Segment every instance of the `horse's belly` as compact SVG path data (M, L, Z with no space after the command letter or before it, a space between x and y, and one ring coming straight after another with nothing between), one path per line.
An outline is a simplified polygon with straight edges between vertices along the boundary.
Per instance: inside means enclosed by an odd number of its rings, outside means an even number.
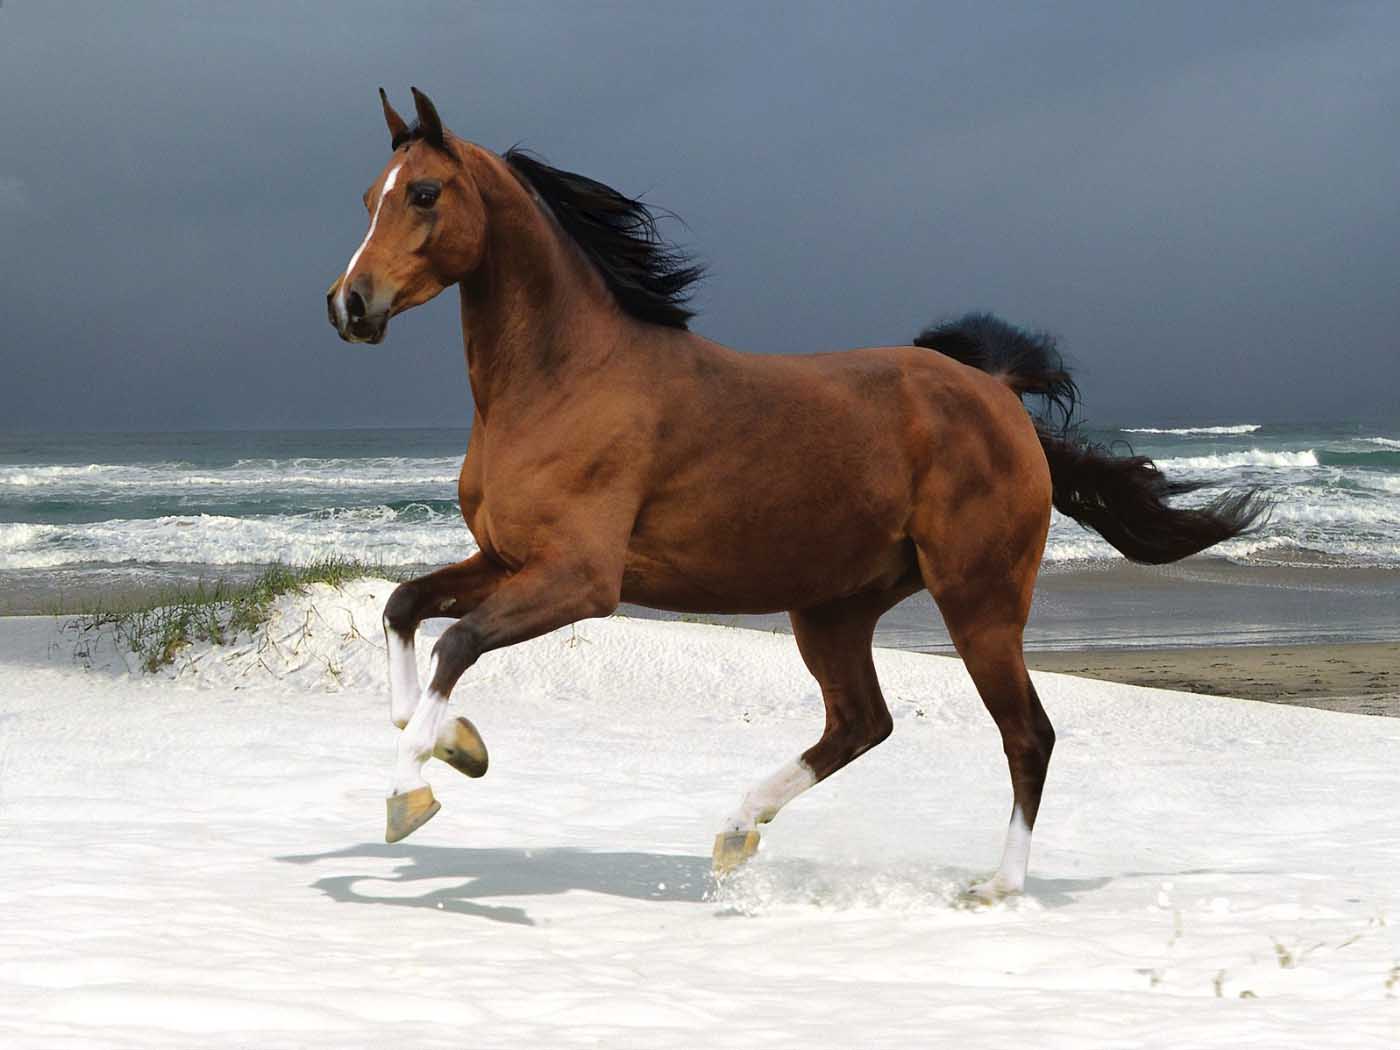
M679 611L728 613L781 611L809 607L837 597L875 589L890 589L916 569L913 549L893 525L867 516L836 513L825 520L790 522L774 527L741 514L695 523L680 515L672 522L655 519L633 536L624 570L622 599L635 604Z

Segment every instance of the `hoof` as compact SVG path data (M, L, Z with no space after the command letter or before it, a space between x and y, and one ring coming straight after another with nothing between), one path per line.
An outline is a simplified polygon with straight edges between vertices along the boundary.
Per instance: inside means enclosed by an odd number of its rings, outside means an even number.
M992 904L1010 897L1018 896L1023 892L1021 888L1012 886L1003 881L1000 876L994 876L987 880L969 885L961 896L963 901L970 904Z
M489 758L485 744L474 725L465 717L459 717L451 724L452 734L448 742L439 742L433 751L434 756L470 778L479 778L487 772Z
M718 876L728 874L742 865L755 854L758 848L760 836L757 830L725 832L716 836L713 853L713 870Z
M434 816L441 808L440 803L433 796L431 786L425 786L387 798L387 820L385 840L388 844L398 842L419 828Z

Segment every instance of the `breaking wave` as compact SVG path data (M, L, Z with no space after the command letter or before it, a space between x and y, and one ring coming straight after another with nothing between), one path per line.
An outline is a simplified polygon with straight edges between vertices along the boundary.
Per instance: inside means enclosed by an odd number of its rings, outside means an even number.
M1392 451L1387 449L1372 451L1357 451L1324 449L1319 455L1320 462L1324 465L1333 466L1352 466L1375 470L1389 470L1400 469L1400 450Z
M65 524L0 523L0 569L32 569L87 564L185 564L236 565L274 562L301 563L336 556L389 565L443 564L463 559L476 550L476 544L452 503L450 513L435 509L431 503L407 502L397 507L389 505L259 517L206 514Z
M1287 468L1316 467L1320 465L1319 455L1315 450L1289 451L1272 451L1256 448L1247 451L1223 453L1203 456L1165 457L1156 459L1157 465L1166 471L1213 471L1255 467Z
M1262 424L1238 424L1230 425L1176 428L1161 428L1145 427L1131 428L1125 427L1119 429L1124 433L1158 434L1163 435L1237 435L1253 433L1261 429Z
M260 444L247 436L147 439L125 444L105 438L67 445L49 457L27 445L0 466L0 571L95 566L140 571L139 566L237 565L341 556L392 565L442 564L459 560L476 548L455 500L463 435L298 434ZM1354 426L1293 427L1244 423L1201 427L1128 427L1101 437L1128 439L1172 476L1203 483L1204 489L1177 502L1187 506L1210 500L1232 487L1258 487L1277 504L1272 520L1261 532L1213 548L1206 556L1245 561L1305 559L1314 555L1351 564L1400 564L1400 438ZM1114 559L1120 556L1095 534L1055 515L1045 555L1049 562Z
M461 458L415 458L377 457L360 459L328 459L306 458L238 460L229 467L215 468L176 461L135 464L106 464L0 465L0 488L27 489L42 487L49 491L136 489L149 493L180 492L203 489L261 489L269 486L330 489L425 485L456 485Z

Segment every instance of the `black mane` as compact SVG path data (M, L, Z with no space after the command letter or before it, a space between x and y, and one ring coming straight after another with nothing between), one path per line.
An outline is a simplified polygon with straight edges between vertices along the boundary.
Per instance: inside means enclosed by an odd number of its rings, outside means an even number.
M639 320L684 330L694 312L686 307L694 285L703 276L704 268L662 237L657 228L658 215L639 200L631 198L606 185L579 174L552 167L527 152L513 148L503 156L510 168L538 194L564 229L596 267L623 310Z

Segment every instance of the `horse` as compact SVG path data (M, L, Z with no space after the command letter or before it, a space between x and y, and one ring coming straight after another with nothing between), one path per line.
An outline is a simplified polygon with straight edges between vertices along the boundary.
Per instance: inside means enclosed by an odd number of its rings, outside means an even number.
M1172 508L1166 500L1196 487L1166 478L1149 459L1092 445L1071 423L1078 392L1053 339L977 314L929 328L910 345L797 355L743 354L690 332L688 301L702 270L657 231L657 212L637 199L515 148L500 155L448 132L430 98L412 88L417 120L409 126L379 89L392 155L364 197L369 231L327 293L329 321L347 342L379 344L390 319L456 285L474 418L458 484L461 513L480 549L468 559L398 585L384 606L391 719L400 730L386 815L386 841L399 841L441 809L422 773L432 755L471 777L486 773L488 752L472 722L447 712L452 688L481 655L614 610L623 602L686 613L788 613L800 656L820 687L827 718L817 743L747 792L714 839L714 870L728 873L757 851L759 830L792 800L886 739L893 727L872 660L873 631L882 614L922 588L930 592L981 699L1000 730L1014 800L999 868L970 891L986 899L1021 892L1055 734L1023 662L1022 639L1053 505L1139 563L1170 563L1244 532L1265 509L1256 493L1231 493L1202 508ZM454 618L432 649L426 686L419 690L415 630L428 617ZM1043 398L1038 415L1022 399Z

